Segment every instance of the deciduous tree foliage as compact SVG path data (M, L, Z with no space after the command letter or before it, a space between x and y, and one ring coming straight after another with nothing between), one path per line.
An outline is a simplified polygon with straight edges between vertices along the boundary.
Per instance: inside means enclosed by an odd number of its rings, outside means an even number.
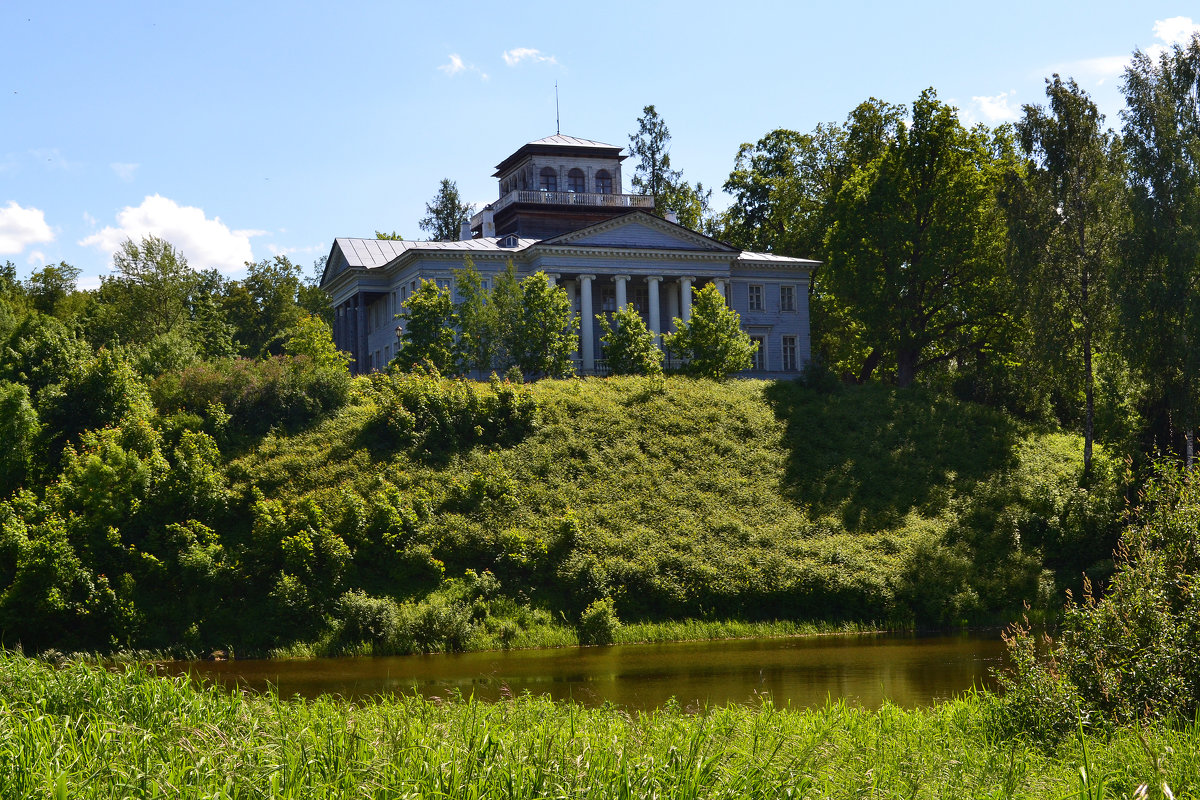
M1200 33L1184 46L1177 45L1161 54L1157 61L1138 50L1124 75L1124 139L1129 166L1132 233L1123 276L1116 282L1124 341L1129 345L1128 356L1159 395L1168 421L1168 447L1177 447L1173 431L1183 430L1187 461L1193 459L1195 426L1200 418Z
M644 320L631 303L613 313L611 324L606 314L595 315L600 325L604 356L609 371L613 374L661 375L663 354L656 344L654 334L649 331Z
M911 108L911 124L905 120L904 108L869 100L849 116L844 151L848 170L831 208L833 223L828 233L824 282L863 337L868 350L859 369L860 378L869 377L881 362L892 361L898 386L909 386L923 369L995 346L1010 309L1003 258L1004 226L994 200L998 174L1011 157L1004 137L991 135L983 128L965 130L953 108L938 101L934 90L925 90Z
M416 366L429 364L441 372L451 371L455 363L454 350L457 319L449 290L440 286L434 281L423 279L418 288L402 305L404 310L401 315L400 334L401 347L393 362L401 370L409 370Z
M751 368L757 346L741 328L739 314L727 306L724 298L712 283L694 293L690 318L686 322L678 318L674 319L675 331L663 335L665 345L676 355L687 360L684 369L690 375L723 381L735 373Z
M1121 155L1117 138L1102 128L1103 116L1075 82L1055 75L1047 81L1048 108L1027 104L1017 128L1018 140L1027 160L1022 169L1008 172L1000 198L1007 213L1016 296L1032 331L1040 362L1050 368L1044 371L1067 383L1072 395L1082 389L1084 400L1084 472L1091 468L1095 410L1094 352L1105 345L1111 331L1112 309L1109 280L1118 274L1119 248L1125 222Z

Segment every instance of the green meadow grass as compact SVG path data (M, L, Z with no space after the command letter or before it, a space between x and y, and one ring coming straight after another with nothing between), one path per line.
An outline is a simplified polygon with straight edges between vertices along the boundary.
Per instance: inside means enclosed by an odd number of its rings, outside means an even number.
M927 709L908 711L892 706L869 712L836 701L814 710L779 708L770 705L629 713L617 708L588 709L527 696L491 704L392 697L353 703L331 697L308 701L194 686L185 679L163 679L130 664L114 670L78 663L59 668L12 654L0 656L0 796L7 798L625 798L965 797L994 798L1134 797L1143 784L1149 797L1162 797L1165 783L1177 798L1194 797L1200 784L1200 731L1195 723L1081 736L1051 748L997 735L989 695L971 695Z

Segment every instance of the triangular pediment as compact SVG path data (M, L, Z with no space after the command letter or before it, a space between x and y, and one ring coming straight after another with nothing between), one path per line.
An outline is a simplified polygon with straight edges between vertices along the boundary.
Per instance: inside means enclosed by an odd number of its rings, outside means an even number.
M645 212L634 212L546 240L541 244L589 247L606 247L738 253L738 249L684 227Z

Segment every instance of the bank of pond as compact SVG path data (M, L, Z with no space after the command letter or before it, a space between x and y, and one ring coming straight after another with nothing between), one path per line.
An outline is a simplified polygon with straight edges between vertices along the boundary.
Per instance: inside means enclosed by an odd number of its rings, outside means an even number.
M324 797L671 798L840 797L1108 797L1157 796L1193 797L1200 780L1200 736L1194 723L1089 731L1050 745L999 733L994 694L971 691L933 705L908 710L887 701L875 710L831 697L815 708L783 707L764 694L755 705L736 703L685 709L673 702L648 711L554 701L545 695L519 694L495 702L393 693L350 700L329 695L283 698L278 691L246 692L159 674L140 664L111 669L79 662L59 667L13 654L0 655L0 797Z

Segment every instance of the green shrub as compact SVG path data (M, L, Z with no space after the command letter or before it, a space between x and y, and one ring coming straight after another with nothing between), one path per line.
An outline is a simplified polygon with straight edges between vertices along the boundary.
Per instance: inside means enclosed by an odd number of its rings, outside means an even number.
M581 614L578 627L579 640L582 645L608 645L614 642L617 629L621 626L616 614L614 604L610 598L604 598L591 603Z
M371 643L375 648L374 652L379 652L396 641L401 626L401 610L392 598L372 597L361 591L351 591L342 595L336 604L334 613L340 624L339 637L345 645Z
M529 387L500 380L494 376L484 391L477 382L459 379L445 379L434 369L418 368L411 372L378 377L377 384L379 410L373 426L375 434L392 446L407 448L429 455L443 455L478 445L510 445L523 439L535 427L537 406Z
M1061 731L1065 725L1063 698L1078 697L1076 721L1086 721L1094 715L1120 723L1149 719L1190 719L1200 712L1200 476L1171 465L1161 465L1158 476L1149 484L1136 520L1122 533L1114 576L1102 596L1086 582L1082 602L1067 605L1057 639L1044 660L1032 659L1029 631L1015 629L1009 639L1015 667L1004 680L1012 699L1007 703L1009 717L1041 731L1038 720L1054 720L1051 731Z
M307 355L273 357L261 360L227 359L198 363L178 372L168 372L158 378L151 387L154 401L161 413L168 414L181 410L202 416L219 403L229 416L229 427L242 434L261 435L273 428L297 430L343 407L349 398L351 378L342 364L334 362L318 361Z

